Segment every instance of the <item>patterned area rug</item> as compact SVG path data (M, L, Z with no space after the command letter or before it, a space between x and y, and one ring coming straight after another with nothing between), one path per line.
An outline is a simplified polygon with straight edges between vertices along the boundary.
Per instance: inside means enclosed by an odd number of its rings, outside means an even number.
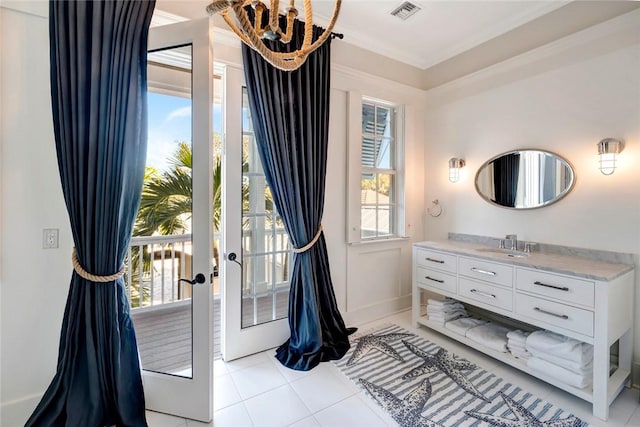
M587 423L565 411L503 380L492 373L396 325L386 325L375 330L353 335L351 349L341 360L334 362L350 379L358 384L395 420L403 427L441 426L558 427L587 427Z

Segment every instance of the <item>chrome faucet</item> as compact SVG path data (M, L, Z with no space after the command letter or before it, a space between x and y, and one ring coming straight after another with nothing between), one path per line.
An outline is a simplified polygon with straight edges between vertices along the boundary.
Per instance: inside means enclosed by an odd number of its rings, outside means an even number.
M509 234L505 236L505 240L509 242L510 242L510 249L516 251L517 251L518 246L517 235L515 234Z

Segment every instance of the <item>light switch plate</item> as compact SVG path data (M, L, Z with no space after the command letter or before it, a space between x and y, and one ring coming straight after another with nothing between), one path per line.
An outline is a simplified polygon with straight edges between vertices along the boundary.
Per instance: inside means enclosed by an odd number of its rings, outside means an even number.
M59 238L59 229L43 229L43 249L51 249L59 247L58 236Z

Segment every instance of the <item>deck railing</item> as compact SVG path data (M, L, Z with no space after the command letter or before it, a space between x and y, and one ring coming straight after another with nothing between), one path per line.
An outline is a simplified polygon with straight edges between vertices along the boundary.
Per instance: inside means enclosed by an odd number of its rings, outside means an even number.
M192 250L190 233L181 235L151 236L132 237L126 260L128 270L125 280L127 292L132 308L138 308L170 303L190 298L190 290L178 279L191 277L191 258Z
M177 302L191 298L191 285L179 281L183 278L191 279L193 275L192 268L192 253L191 234L132 237L125 261L128 268L125 278L126 291L133 309L163 305ZM258 297L275 291L269 285L275 286L276 290L288 288L289 253L288 247L289 241L283 227L266 232L272 237L266 240L264 235L254 237L252 231L246 229L243 233L243 247L249 250L244 255L246 269L243 275L243 297ZM220 233L214 233L215 248L219 248ZM254 247L256 238L264 244L260 249ZM265 264L257 269L256 263Z

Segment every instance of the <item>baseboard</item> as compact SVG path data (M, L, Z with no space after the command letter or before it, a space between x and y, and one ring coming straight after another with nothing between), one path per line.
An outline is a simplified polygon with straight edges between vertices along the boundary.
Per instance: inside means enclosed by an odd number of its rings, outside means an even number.
M3 402L0 406L0 425L4 427L16 427L23 426L41 399L43 395L41 392L24 398L7 402Z
M346 324L349 326L361 324L377 320L382 318L411 308L411 295L405 295L407 296L400 297L385 301L342 314Z

